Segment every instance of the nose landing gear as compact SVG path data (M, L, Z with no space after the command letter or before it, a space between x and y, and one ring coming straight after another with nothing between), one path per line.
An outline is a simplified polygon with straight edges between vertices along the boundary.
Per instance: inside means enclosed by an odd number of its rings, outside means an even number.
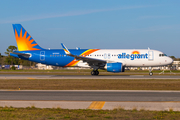
M91 75L99 75L99 71L97 70L93 70L92 72L91 70Z
M148 74L151 76L154 74L151 72Z
M149 75L152 76L153 74L152 69L153 68L149 67Z

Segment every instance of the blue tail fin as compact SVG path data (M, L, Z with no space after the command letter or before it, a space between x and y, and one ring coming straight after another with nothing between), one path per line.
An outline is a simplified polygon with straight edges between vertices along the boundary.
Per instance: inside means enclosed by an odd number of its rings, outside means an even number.
M13 24L13 27L14 31L17 44L18 48L19 51L23 51L34 50L39 50L44 49L40 47L29 34L22 26L21 24Z

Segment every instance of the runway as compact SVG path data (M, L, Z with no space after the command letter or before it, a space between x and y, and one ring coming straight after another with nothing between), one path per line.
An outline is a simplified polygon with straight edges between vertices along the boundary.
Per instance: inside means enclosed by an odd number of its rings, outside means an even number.
M97 76L85 75L2 75L1 73L0 78L0 80L5 79L180 79L180 76L169 75L165 76L159 75L150 76L142 75L113 75L115 76L111 75L101 75Z
M0 100L32 100L37 101L35 100L52 101L122 101L120 102L125 101L123 102L131 101L135 102L140 101L158 102L167 101L180 101L180 91L139 91L117 90L107 90L103 91L95 90L94 91L90 90L84 90L86 91L80 90L75 90L77 91L69 90L62 90L56 91L57 90L50 91L42 90L38 91L34 90L32 91L0 91Z
M74 109L97 109L110 110L122 108L126 110L135 110L133 109L142 110L157 110L161 111L166 110L180 111L180 91L133 91L129 90L123 91L125 90L102 91L98 90L92 91L87 90L85 91L80 90L72 91L74 90L52 91L42 91L44 90L38 91L6 91L2 90L4 91L0 91L0 107L6 107L4 106L20 108L25 107L27 107L48 108Z

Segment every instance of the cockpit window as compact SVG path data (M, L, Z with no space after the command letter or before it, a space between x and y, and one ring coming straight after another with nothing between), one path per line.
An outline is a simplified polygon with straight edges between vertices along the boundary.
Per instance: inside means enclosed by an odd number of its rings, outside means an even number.
M165 54L159 54L159 57L168 56Z

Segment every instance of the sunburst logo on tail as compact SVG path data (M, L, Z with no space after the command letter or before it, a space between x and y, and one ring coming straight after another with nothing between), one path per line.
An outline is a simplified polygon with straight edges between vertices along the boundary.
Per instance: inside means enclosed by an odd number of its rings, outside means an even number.
M27 32L26 30L23 36L22 29L22 27L19 35L18 34L16 28L15 31L15 37L17 42L18 50L20 51L35 50L41 50L36 48L35 47L35 46L39 46L38 45L31 36L27 34Z

